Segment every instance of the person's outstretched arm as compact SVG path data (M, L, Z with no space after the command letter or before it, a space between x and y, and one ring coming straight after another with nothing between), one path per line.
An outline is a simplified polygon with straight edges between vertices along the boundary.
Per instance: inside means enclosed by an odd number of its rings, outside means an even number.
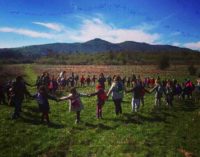
M129 93L134 91L134 88L133 88L129 90L125 90L126 93Z
M150 95L150 91L145 88L144 89L145 93L149 93Z
M95 96L98 95L99 91L95 92L87 95L91 96Z
M155 87L154 87L148 91L150 92L148 93L151 93L155 91L157 87L156 85Z
M107 93L107 97L109 97L109 96L113 90L113 89L115 85L115 83L113 83L110 88L108 92Z
M71 95L67 96L64 96L58 99L59 101L68 100L71 98Z
M84 93L79 93L79 96L84 97L89 97L91 95Z
M58 101L58 98L54 96L48 94L48 98L55 101Z

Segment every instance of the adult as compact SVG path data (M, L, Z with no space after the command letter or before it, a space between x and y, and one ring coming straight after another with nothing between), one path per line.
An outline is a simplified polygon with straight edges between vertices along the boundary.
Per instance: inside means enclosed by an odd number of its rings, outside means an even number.
M14 105L14 113L12 115L12 119L16 119L16 118L20 117L21 107L22 103L24 99L24 96L27 95L31 96L26 87L26 84L24 82L22 77L21 76L17 76L16 79L16 80L17 81L13 82L11 90L11 98Z

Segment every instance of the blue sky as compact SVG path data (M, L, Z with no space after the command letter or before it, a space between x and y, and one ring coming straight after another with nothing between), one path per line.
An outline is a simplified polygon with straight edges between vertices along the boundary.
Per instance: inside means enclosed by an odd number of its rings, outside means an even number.
M16 47L30 45L60 42L72 43L73 42L84 42L96 38L100 38L115 43L126 41L133 41L144 42L154 44L167 44L200 50L200 0L117 0L47 0L0 0L0 48L11 47Z

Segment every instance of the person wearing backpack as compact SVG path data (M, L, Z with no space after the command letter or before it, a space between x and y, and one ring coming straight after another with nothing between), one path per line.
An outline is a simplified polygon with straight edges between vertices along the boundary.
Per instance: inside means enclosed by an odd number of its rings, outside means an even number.
M145 89L140 80L135 79L132 83L133 85L132 89L128 90L126 90L126 93L132 92L132 104L131 102L132 108L132 112L136 112L139 111L141 102L142 102L144 106L144 96L145 92L148 92L149 94L149 91Z
M39 107L40 112L42 113L41 118L41 122L43 123L45 119L48 125L50 124L49 117L49 113L50 109L48 99L50 99L56 101L57 101L57 98L48 94L46 87L43 85L41 86L40 86L37 93L32 96L33 98L37 100Z
M124 87L122 82L120 76L116 76L114 79L114 81L111 86L107 94L107 96L108 98L110 94L112 97L112 99L115 105L115 111L116 115L122 114L122 109L121 104L123 99L125 87Z
M149 91L151 92L149 93L155 92L155 105L156 107L160 107L161 106L162 98L163 94L165 94L166 96L164 88L161 84L160 80L158 79L156 79L155 82L155 87Z
M101 118L102 118L102 110L104 103L105 105L105 101L107 98L107 96L104 90L104 89L100 83L96 86L96 92L94 93L89 94L89 96L97 96L97 100L96 111L96 115L98 119Z

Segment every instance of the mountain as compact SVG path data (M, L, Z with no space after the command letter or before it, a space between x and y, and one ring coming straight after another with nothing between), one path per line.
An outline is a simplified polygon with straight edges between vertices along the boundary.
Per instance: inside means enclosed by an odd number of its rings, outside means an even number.
M38 56L45 55L51 53L80 53L90 53L111 52L139 52L148 53L169 52L171 53L176 52L199 52L190 49L167 45L151 45L146 43L142 43L130 41L127 41L120 43L115 44L98 38L82 43L56 43L40 45L27 46L23 47L6 49L0 49L0 58L4 52L5 55L5 52L19 53L20 55L31 56Z

